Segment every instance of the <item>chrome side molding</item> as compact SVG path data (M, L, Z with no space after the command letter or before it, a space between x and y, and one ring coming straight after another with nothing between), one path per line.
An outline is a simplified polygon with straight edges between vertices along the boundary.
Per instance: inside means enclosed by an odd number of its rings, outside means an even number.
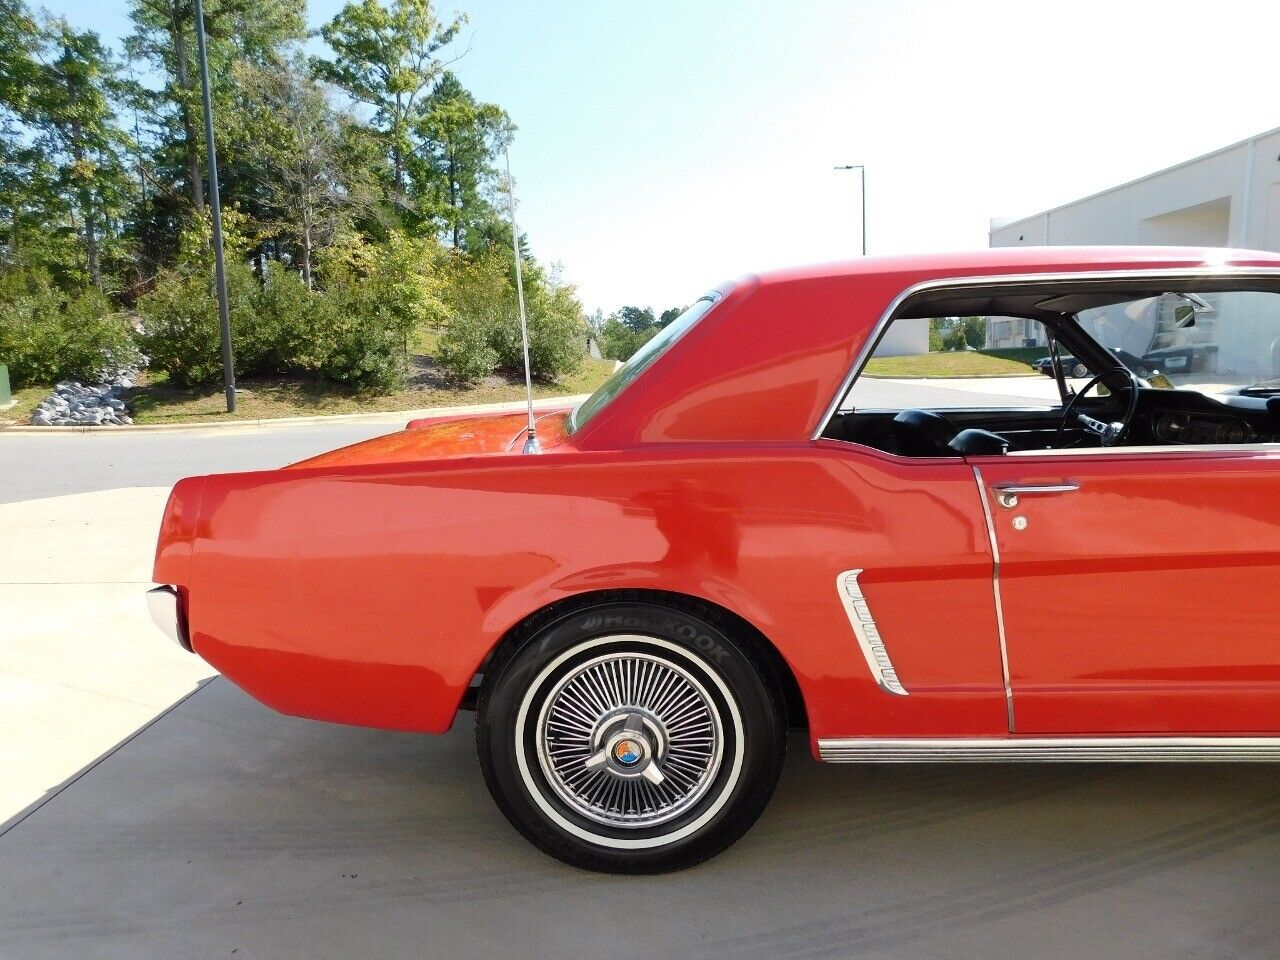
M988 497L984 479L979 468L973 465L972 469L985 522L992 559L992 587L1002 673L1002 678L1005 696L1008 731L1013 734L1015 728L1015 713L1010 671L1000 583L1000 555L991 506Z
M1280 762L1280 737L1116 737L1046 738L1020 737L1016 738L920 739L834 738L818 740L819 759L829 762L917 763L940 762L1221 762Z
M852 569L839 574L836 579L836 589L872 675L880 687L890 693L901 696L908 695L893 666L871 611L858 581L863 569Z

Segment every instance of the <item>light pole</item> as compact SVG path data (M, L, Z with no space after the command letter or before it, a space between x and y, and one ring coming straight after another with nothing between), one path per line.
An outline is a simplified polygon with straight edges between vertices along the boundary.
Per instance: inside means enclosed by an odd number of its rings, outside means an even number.
M838 171L851 170L858 170L860 174L861 198L860 208L861 218L861 255L865 257L867 252L866 239L866 174L864 165L859 164L855 165L840 165L833 168Z
M196 35L201 82L208 168L209 196L212 219L212 237L215 261L215 284L218 299L226 405L228 413L236 410L236 395L225 269L218 176L203 10L201 0L195 0L194 6Z

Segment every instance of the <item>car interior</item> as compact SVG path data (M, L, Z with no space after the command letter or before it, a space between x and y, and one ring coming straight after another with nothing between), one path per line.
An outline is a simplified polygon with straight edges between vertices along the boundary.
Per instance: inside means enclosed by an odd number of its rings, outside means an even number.
M943 457L1013 455L1050 451L1280 442L1280 392L1211 392L1178 386L1129 357L1130 367L1086 332L1079 319L1082 311L1152 297L1174 297L1178 325L1192 327L1203 302L1200 293L1241 288L1201 277L1189 282L1161 280L1158 288L1135 282L1036 283L927 291L902 303L893 320L950 317L1021 317L1042 322L1050 339L1050 355L1070 355L1084 362L1091 376L1087 383L1069 384L1060 364L1054 372L1061 401L1034 405L1000 407L883 409L855 406L851 387L821 434L822 438L855 443L905 457ZM872 348L860 361L861 366L875 352ZM879 329L877 344L889 326ZM1251 283L1249 290L1263 289Z

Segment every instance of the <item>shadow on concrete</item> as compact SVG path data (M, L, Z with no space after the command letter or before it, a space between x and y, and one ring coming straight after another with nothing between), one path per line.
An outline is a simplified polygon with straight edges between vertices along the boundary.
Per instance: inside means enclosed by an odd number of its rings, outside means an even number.
M140 727L89 763L61 782L48 789L37 799L7 819L0 823L0 838L16 827L32 814L67 788L89 773L155 724L161 721L170 713L205 686L217 678L211 677L197 682L194 688Z
M217 678L67 782L0 836L0 957L444 958L626 957L789 958L846 957L1272 957L1280 930L1274 894L1280 883L1280 772L1266 766L823 766L813 762L798 737L777 795L756 829L729 852L700 868L664 877L607 877L575 871L540 855L509 828L488 797L474 759L469 716L441 739L370 731L279 717Z

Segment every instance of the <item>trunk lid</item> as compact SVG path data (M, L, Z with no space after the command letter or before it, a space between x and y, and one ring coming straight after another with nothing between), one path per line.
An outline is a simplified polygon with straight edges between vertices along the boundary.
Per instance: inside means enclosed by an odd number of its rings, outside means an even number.
M410 422L404 430L342 447L290 465L285 469L360 465L500 454L520 451L527 429L527 414L522 411L505 414L418 419ZM538 437L544 451L562 443L567 435L568 409L542 413L536 418Z

